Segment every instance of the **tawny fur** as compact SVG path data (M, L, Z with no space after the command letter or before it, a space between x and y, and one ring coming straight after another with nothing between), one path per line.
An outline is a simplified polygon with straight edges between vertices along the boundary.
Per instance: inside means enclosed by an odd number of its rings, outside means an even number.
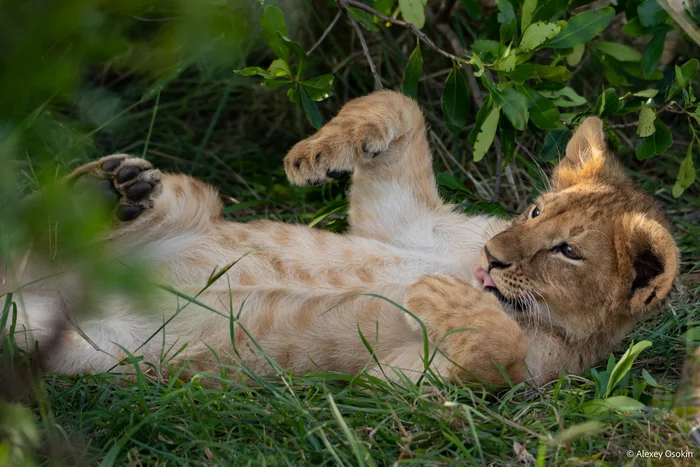
M125 204L137 204L144 211L134 220L118 223L106 241L125 265L135 260L148 263L157 281L196 297L197 304L160 289L145 303L125 295L100 297L96 313L79 319L78 329L69 330L46 364L49 370L64 373L107 371L125 357L122 347L157 363L165 350L189 346L170 361L174 366L187 360L194 370L218 373L216 358L233 369L243 361L261 375L276 372L271 357L281 368L299 373L322 370L355 374L363 370L395 380L401 372L416 381L425 370L423 327L427 333L432 371L452 380L503 384L502 367L512 381L546 382L566 371L583 371L612 349L635 324L657 310L670 291L677 275L678 255L665 217L655 202L633 188L618 165L607 155L600 120L588 118L575 134L553 178L554 187L535 202L542 214L530 220L530 210L511 221L460 214L438 196L423 117L416 103L396 92L382 91L352 101L317 134L297 144L283 161L290 180L300 185L326 182L344 171L353 171L349 214L350 232L343 236L301 226L268 221L237 223L223 219L216 190L188 176L159 173L146 161L122 155L111 156L79 168L69 179L85 176L111 180L125 167L134 166L142 170L136 179L115 186ZM28 331L26 343L47 341L57 314L74 305L65 296L69 279L37 281L17 294L20 328ZM17 261L3 291L11 290L38 278L30 263ZM488 268L503 300L483 289L473 276L476 267ZM150 195L136 203L130 202L125 193L137 181L153 184ZM552 249L564 241L576 246L584 260L570 260ZM211 275L236 263L202 293ZM154 339L146 340L180 308L178 315ZM497 269L490 266L485 250L500 263Z

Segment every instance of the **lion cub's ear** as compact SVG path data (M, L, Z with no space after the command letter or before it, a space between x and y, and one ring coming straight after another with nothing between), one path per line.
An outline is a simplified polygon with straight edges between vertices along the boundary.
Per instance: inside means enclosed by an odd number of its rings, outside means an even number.
M618 263L624 286L628 288L628 296L631 312L635 314L642 313L655 309L669 295L677 278L679 265L679 254L672 235L662 225L640 213L626 214L619 220L615 230L615 242L618 258Z
M574 185L604 180L604 177L625 177L616 160L607 153L607 146L602 121L596 117L589 117L582 122L568 142L565 156L560 162L555 170L553 177L553 187L558 191L562 190Z

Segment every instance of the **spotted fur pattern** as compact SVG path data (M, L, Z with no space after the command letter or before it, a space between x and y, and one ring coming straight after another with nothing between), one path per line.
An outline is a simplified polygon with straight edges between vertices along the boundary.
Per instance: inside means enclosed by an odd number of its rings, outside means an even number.
M476 380L501 385L505 380L544 382L567 369L581 371L610 349L632 325L659 307L676 275L678 255L659 207L633 188L604 150L599 120L587 120L573 138L567 156L554 175L554 188L537 201L543 215L533 220L525 214L511 221L460 214L438 196L423 116L416 102L395 92L382 91L352 101L318 133L293 147L283 162L290 181L299 185L324 183L352 171L348 234L340 235L302 226L268 221L241 223L224 220L216 189L189 176L161 173L147 161L121 154L104 158L75 170L68 180L93 178L119 198L114 212L119 220L106 240L120 262L147 264L156 280L197 298L195 304L159 288L147 302L122 294L99 297L95 313L81 317L46 363L49 370L64 373L107 371L125 357L124 348L156 363L168 359L168 349L186 348L170 360L171 365L187 361L191 370L217 372L218 360L234 369L243 362L260 374L273 374L279 367L298 373L321 370L355 374L363 370L394 380L402 374L416 381L429 363L432 371L454 381ZM67 281L37 281L19 292L20 326L28 334L27 345L48 340L55 315L72 304L66 298ZM553 243L572 240L585 254L583 265L551 252ZM32 281L34 268L22 269L4 282L7 291ZM484 289L473 274L479 265L489 270L497 289ZM633 289L632 282L642 273L645 281ZM426 359L424 337L430 342Z

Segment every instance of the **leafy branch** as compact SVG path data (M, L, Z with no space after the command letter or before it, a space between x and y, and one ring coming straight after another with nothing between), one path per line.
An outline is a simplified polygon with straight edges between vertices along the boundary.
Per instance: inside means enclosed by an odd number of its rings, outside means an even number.
M642 160L665 153L672 145L672 135L659 117L669 110L688 119L691 141L672 193L677 197L695 181L692 149L700 133L700 102L696 99L692 86L698 66L696 58L675 67L675 79L668 85L664 84L659 66L667 32L678 26L656 0L641 0L633 7L622 9L628 20L622 30L629 36L651 36L642 53L627 45L597 39L619 13L611 6L568 13L569 0L525 0L521 3L501 0L497 4L497 27L485 32L486 36L473 41L468 52L449 23L456 1L446 0L435 15L422 0L383 0L371 7L357 0L337 0L338 10L333 20L308 53L288 38L282 10L268 5L261 19L263 35L277 57L267 69L252 67L237 72L246 76L261 75L265 88L286 88L289 99L300 106L312 126L319 129L323 121L316 103L333 93L333 75L323 75L308 79L303 74L308 55L318 47L345 14L356 33L377 88L381 89L383 84L362 30L377 32L382 25L396 25L409 31L418 41L405 68L401 91L418 101L418 86L423 70L422 46L451 61L453 66L445 82L441 102L445 126L457 137L472 119L474 124L467 138L475 163L483 159L493 147L496 153L495 200L499 198L502 169L514 158L517 133L527 131L543 132L544 143L538 157L545 162L560 159L570 133L569 127L588 115L596 115L604 119L637 114L636 122L616 123L607 127L615 131L636 126L639 140L635 150L638 159ZM567 84L585 60L598 60L610 85L592 104ZM422 31L427 16L449 43L454 53L444 50ZM465 11L474 21L482 14L478 1L462 2ZM470 100L480 109L472 118ZM620 97L616 88L631 89ZM290 56L296 56L296 64L290 62Z

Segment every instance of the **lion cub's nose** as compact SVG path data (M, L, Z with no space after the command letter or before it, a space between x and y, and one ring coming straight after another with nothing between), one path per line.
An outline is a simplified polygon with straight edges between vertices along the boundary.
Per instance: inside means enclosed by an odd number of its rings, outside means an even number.
M489 266L489 272L493 269L503 269L507 268L512 264L508 263L505 263L501 261L491 254L491 253L487 247L485 247L485 252L486 256Z

